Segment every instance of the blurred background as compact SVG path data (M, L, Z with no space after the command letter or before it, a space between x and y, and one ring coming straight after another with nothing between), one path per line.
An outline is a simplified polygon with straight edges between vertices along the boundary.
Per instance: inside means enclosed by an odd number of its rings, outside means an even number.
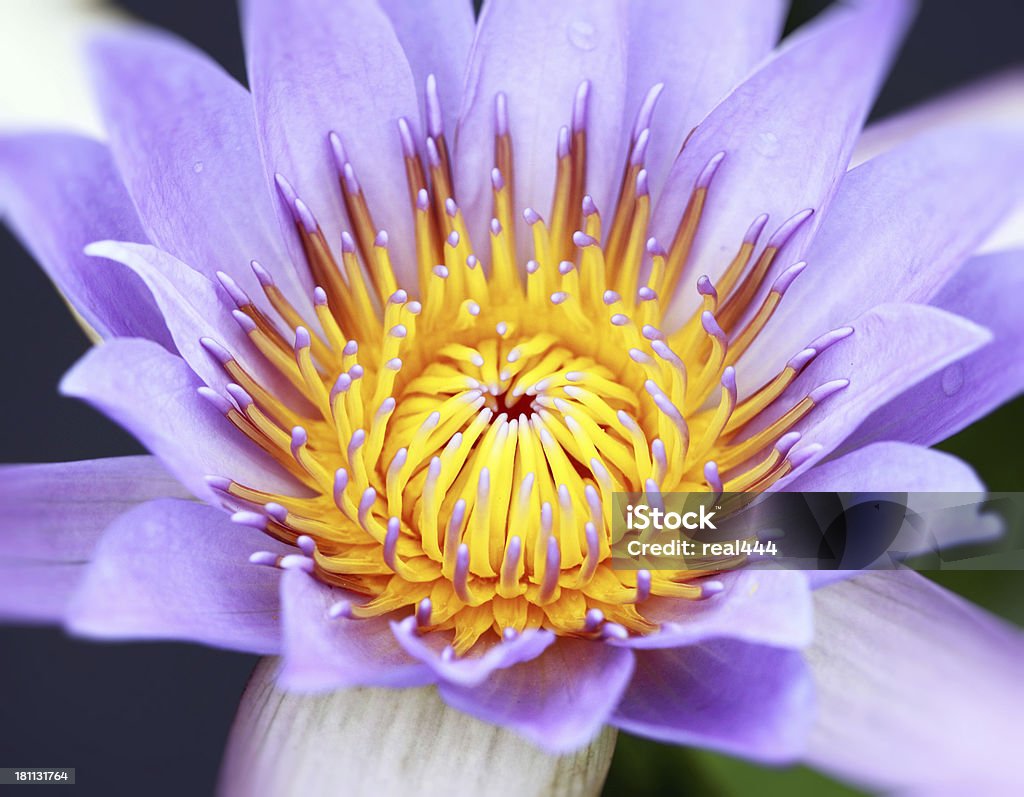
M96 644L74 640L55 629L0 627L0 766L77 767L77 795L205 795L213 792L221 751L241 692L256 658L180 644ZM4 424L0 440L0 462L46 462L141 453L136 441L83 404L58 396L55 388L62 375L89 345L42 272L9 233L0 226L0 255L5 283L0 325L0 373L4 373ZM920 14L874 112L876 118L1021 61L1024 5L1016 0L929 0L921 4ZM845 795L858 793L803 768L768 770L723 756L664 746L621 734L605 794L610 795L682 794ZM244 63L234 0L121 0L116 5L135 16L178 33L208 51L239 79L244 81ZM1024 490L1024 400L1018 399L941 446L971 463L993 490ZM972 600L1017 623L1024 624L1024 573L1009 571L928 573ZM813 0L795 0L787 28L791 29L827 4Z

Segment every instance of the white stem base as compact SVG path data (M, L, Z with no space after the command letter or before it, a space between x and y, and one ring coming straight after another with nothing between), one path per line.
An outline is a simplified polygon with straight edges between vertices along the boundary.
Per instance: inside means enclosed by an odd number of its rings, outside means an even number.
M410 689L357 688L319 695L285 693L275 686L277 659L265 658L258 664L244 694L229 738L218 791L224 797L323 797L336 795L384 797L407 794L482 797L505 795L521 797L588 797L599 793L608 770L616 739L616 730L607 727L591 745L571 755L557 756L545 753L512 732L477 720L444 704L433 687Z

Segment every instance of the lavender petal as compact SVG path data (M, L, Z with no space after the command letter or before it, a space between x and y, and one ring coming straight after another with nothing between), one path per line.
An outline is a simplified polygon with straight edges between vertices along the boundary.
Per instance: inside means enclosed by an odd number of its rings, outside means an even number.
M356 600L357 596L321 583L299 570L288 570L282 574L280 587L283 622L283 660L279 680L283 688L296 691L312 692L359 686L417 686L431 683L434 678L429 668L406 653L395 640L387 617L349 619L343 616L331 617L331 607L343 600Z
M439 685L441 696L450 705L485 721L509 727L550 752L562 753L577 749L591 741L610 717L626 688L633 673L634 656L631 651L595 642L561 637L539 657L528 662L495 672L480 686L467 687L444 682Z
M1020 662L1024 652L1024 633L911 571L869 574L816 592L815 597L818 634L808 656L817 692L818 710L806 758L811 765L874 790L917 794L945 793L950 784L967 785L980 794L1011 794L1020 785L1018 771L1008 764L1018 755L1019 719L1024 708L1020 684Z
M1024 295L1024 249L992 254L970 259L932 301L934 305L984 325L994 334L993 342L961 360L948 366L905 391L866 419L843 446L844 451L878 440L889 439L932 445L954 434L1021 393L1024 388L1024 320L1014 302L1006 297Z
M278 653L280 636L276 570L249 564L248 555L259 547L283 551L287 548L255 530L233 524L224 511L191 501L164 499L143 504L116 519L99 542L81 585L71 598L66 624L73 633L103 639L167 639L197 642L217 647L262 654Z
M716 640L693 646L637 652L637 671L612 721L623 730L670 743L700 746L765 763L791 763L804 751L814 712L814 697L809 670L800 652L747 644L733 640Z
M659 83L665 84L650 122L651 135L646 160L653 196L657 197L686 136L771 50L778 40L786 14L786 3L779 0L737 0L709 3L698 0L633 0L630 4L627 100L625 122L634 125L649 90Z
M409 64L387 16L377 4L355 0L295 0L286 4L275 0L251 0L242 7L249 76L267 173L284 175L321 224L329 245L338 248L346 217L328 137L333 130L339 136L354 167L378 227L388 230L393 242L392 252L400 283L415 275L414 233L408 207L406 180L397 120L405 116L418 129L419 112L415 86ZM290 213L279 204L279 217L286 231L294 227ZM304 257L297 241L290 237L293 258L300 263ZM351 57L356 48L360 57Z
M114 158L153 243L213 279L218 270L226 271L247 291L258 295L259 286L248 265L254 259L280 268L275 275L283 292L298 308L312 310L309 286L289 262L275 222L275 197L270 192L262 168L250 94L206 54L166 33L132 29L104 34L91 43L90 55L98 99ZM117 237L109 234L92 239Z
M545 629L529 629L511 638L495 641L489 645L479 644L467 655L459 657L445 655L446 638L437 634L421 636L416 633L416 618L410 616L402 621L392 621L392 630L398 642L409 655L426 664L439 679L463 686L477 686L497 671L531 660L542 654L555 640L555 635Z
M206 481L205 476L226 476L256 488L288 494L302 494L300 486L196 391L201 384L194 373L182 359L147 341L122 339L111 341L88 352L65 376L61 384L61 392L87 401L129 430L195 495L218 504L220 497Z
M801 648L809 644L813 636L813 620L810 593L804 573L793 571L759 571L748 570L725 573L715 577L725 586L723 592L705 600L693 601L652 598L642 605L644 616L662 625L657 633L609 643L640 650L686 646L701 643L710 639L735 639L750 643L783 648Z
M423 0L411 4L402 0L381 0L381 6L388 16L411 67L421 108L427 107L427 77L433 75L436 82L443 127L450 141L454 135L456 126L456 115L462 100L463 82L475 28L473 8L470 2L442 0ZM427 130L431 132L428 119Z
M0 579L4 586L0 593L0 616L22 622L56 622L62 619L70 596L79 583L103 531L121 514L137 504L161 497L188 497L187 493L152 456L127 457L75 462L0 466Z
M785 297L777 324L770 325L745 354L738 365L754 384L771 378L790 355L815 337L838 327L876 305L889 302L928 303L1009 212L1016 194L1024 193L1007 188L1007 173L1024 173L1024 150L1020 136L963 123L921 135L847 173L806 255L809 266ZM907 202L907 186L913 185L915 201Z
M827 206L850 157L857 136L908 21L910 3L873 0L855 5L833 7L787 39L776 54L740 85L701 121L674 165L653 217L653 234L660 240L670 241L701 172L718 152L727 153L710 190L701 221L701 232L690 255L715 282L725 268L741 242L744 230L762 213L769 214L773 228L804 209L815 209L816 215L799 230L781 258L787 266L800 259L807 240ZM681 320L696 307L698 297L688 290L671 304L669 317Z
M626 77L628 14L627 4L606 3L596 4L580 0L553 3L529 0L515 3L492 3L482 9L470 58L456 150L456 193L467 214L473 240L485 240L491 207L489 173L494 164L495 106L497 93L505 94L515 157L515 196L518 207L531 207L544 212L551 206L555 180L557 138L560 127L571 122L575 99L583 81L590 80L587 114L588 192L603 212L608 213L618 180L622 138L627 131L623 121ZM528 230L520 224L520 244L525 247L530 239Z
M783 488L834 450L872 412L897 396L908 387L949 366L989 342L991 334L966 319L932 307L907 304L879 305L852 322L853 333L829 348L814 360L775 405L764 411L754 425L767 424L817 386L840 377L850 380L848 386L822 403L822 410L814 413L797 427L802 436L792 455L801 460L794 472L777 483L776 489ZM805 457L801 449L808 449L811 453Z
M122 184L107 147L91 139L68 134L50 133L27 135L0 136L0 204L13 231L36 258L56 286L99 337L139 337L153 340L173 351L173 344L153 299L143 282L124 268L96 269L82 250L86 244L99 238L113 237L142 242L148 241L131 201Z

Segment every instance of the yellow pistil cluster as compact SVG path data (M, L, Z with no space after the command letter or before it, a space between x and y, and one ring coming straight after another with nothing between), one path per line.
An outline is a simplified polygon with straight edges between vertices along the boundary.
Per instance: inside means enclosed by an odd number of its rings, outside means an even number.
M271 495L233 481L224 484L224 500L273 536L304 548L316 578L360 595L343 612L351 618L415 611L421 631L448 631L456 654L466 652L486 634L543 627L562 635L645 634L657 628L642 612L648 596L699 599L703 572L615 571L610 564L612 493L623 491L762 491L791 470L792 428L824 395L811 396L752 433L751 422L780 396L815 353L811 348L744 401L738 401L732 366L766 323L801 265L787 271L758 302L754 301L780 246L809 213L791 219L764 246L758 243L766 218L756 220L717 285L697 279L704 305L680 329L662 330L664 303L698 267L687 260L720 155L697 180L673 242L664 249L647 236L650 206L642 157L648 130L635 135L616 210L607 224L586 194L585 85L571 127L561 130L555 197L547 219L527 208L520 218L512 190L512 143L498 97L490 240L475 248L452 190L449 154L442 131L432 131L421 157L402 122L411 211L415 215L418 285L398 285L385 233L378 231L340 140L332 135L342 194L353 229L335 258L314 217L282 177L277 179L316 283L315 319L303 319L258 266L267 301L258 305L224 279L251 342L291 387L286 397L259 383L222 349L220 360L233 381L228 417L310 491L307 496ZM516 226L526 224L534 244L528 256L516 247Z

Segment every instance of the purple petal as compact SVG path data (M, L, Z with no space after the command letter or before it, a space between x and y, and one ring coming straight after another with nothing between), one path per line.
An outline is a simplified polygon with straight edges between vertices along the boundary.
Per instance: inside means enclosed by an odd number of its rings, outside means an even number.
M624 3L595 3L579 0L550 3L537 0L498 2L483 6L468 68L456 152L456 192L463 208L467 209L474 240L486 240L484 231L490 217L491 199L490 170L494 166L495 98L498 92L506 93L515 164L515 199L519 208L531 207L543 216L550 210L554 189L557 141L560 127L571 125L575 95L583 80L591 81L587 130L588 167L587 190L602 211L611 213L612 192L617 186L627 130L623 123L626 76L628 8ZM519 224L521 245L531 240L527 228Z
M797 232L783 259L788 266L801 258L802 249L845 170L855 139L907 23L909 3L873 0L855 5L833 7L785 42L780 52L737 88L699 124L673 168L652 222L655 236L670 242L699 175L718 152L727 153L710 188L698 238L689 257L714 279L726 268L752 221L767 212L773 229L804 209L815 209L816 215ZM672 307L678 318L696 306L698 296L687 291Z
M85 400L129 430L194 494L213 502L220 500L203 478L208 475L228 477L256 488L288 494L302 494L302 488L196 391L201 382L182 359L147 341L123 339L111 341L88 352L65 376L61 384L62 393Z
M419 0L413 4L403 0L380 0L380 5L388 16L411 67L421 108L426 107L426 83L429 75L435 75L444 129L450 141L455 131L456 115L461 102L464 77L475 28L473 5L469 0Z
M329 609L339 601L356 597L350 593L324 585L300 570L290 569L282 574L280 589L283 620L283 660L279 680L284 688L297 691L320 691L359 686L382 686L401 687L425 685L435 680L429 668L404 652L396 641L387 617L351 619L329 617Z
M853 158L855 165L864 162L918 135L936 127L957 123L983 124L990 129L1020 130L1023 121L1019 111L1024 105L1024 70L1018 68L993 76L989 76L949 93L869 125L859 138Z
M791 490L806 492L943 492L980 493L985 491L985 487L971 467L953 455L920 446L897 442L879 442L856 450L818 465L792 482Z
M665 83L653 119L646 163L653 193L656 197L686 136L722 98L742 80L771 50L778 40L786 14L786 3L781 0L736 0L709 3L704 0L633 0L630 4L628 84L625 123L632 125L648 91L658 83Z
M766 763L789 763L803 752L815 709L810 674L800 652L752 645L732 640L721 640L688 647L637 652L636 673L611 722L623 730L669 743L704 747Z
M779 322L768 327L738 364L752 382L769 380L784 364L786 359L816 337L838 327L873 306L887 302L927 303L1007 214L1017 191L1007 184L1007 173L1024 172L1024 150L1019 137L971 128L955 127L923 135L847 173L805 259L811 264L787 293ZM907 202L907 189L912 186L914 201Z
M727 588L721 593L703 601L652 599L643 605L644 616L662 624L658 633L610 643L638 649L649 649L685 646L711 639L736 639L755 644L799 648L809 644L813 635L812 609L809 589L804 574L793 571L761 571L748 570L728 573L718 577Z
M913 108L898 113L868 127L859 140L853 159L854 164L863 162L899 144L909 138L941 125L964 123L1007 132L1020 138L1024 133L1024 71L1017 66L997 75L989 76ZM1016 208L985 241L979 248L978 253L1024 248L1024 204L1018 201ZM1014 182L1010 179L1007 186L1013 188Z
M871 415L842 447L844 451L881 439L893 439L931 445L961 430L1024 390L1024 321L1014 298L1024 295L1024 250L982 256L968 261L933 300L933 304L982 324L995 334L992 343L914 386Z
M996 514L980 514L977 504L985 493L985 487L971 467L952 455L919 446L896 442L882 442L869 445L818 465L794 481L787 489L804 492L908 493L907 508L918 517L912 522L905 523L889 547L892 551L907 554L921 554L944 550L956 545L992 540L1002 532L1002 523ZM815 588L836 579L832 572L815 572L806 573Z
M91 241L112 236L142 242L148 240L115 168L108 149L98 142L77 136L57 133L0 137L0 207L12 228L74 308L101 337L139 337L151 339L172 350L173 345L154 302L142 281L122 267L100 268L81 251Z
M218 361L202 344L202 339L211 338L231 353L245 370L280 397L293 400L296 393L284 377L258 353L232 315L235 308L222 288L201 273L169 254L153 246L101 240L87 247L88 254L109 259L128 267L142 278L154 296L179 353L206 384L223 393L224 386L231 380Z
M808 584L812 590L817 590L848 579L863 575L864 571L859 569L857 570L811 570L806 572Z
M259 286L248 264L253 258L273 269L289 263L275 220L275 210L262 167L250 95L207 55L165 33L132 30L103 35L92 46L91 54L100 106L116 162L153 243L213 279L218 270L229 274L252 295L259 295ZM275 274L280 287L297 307L311 309L310 292L289 265ZM93 239L117 237L109 234Z
M173 639L261 654L274 654L280 649L279 609L277 591L278 571L249 563L248 556L258 548L284 552L287 548L258 531L232 523L224 511L195 502L167 499L146 503L119 517L103 535L82 583L69 604L67 626L74 633L105 639Z
M400 645L409 655L426 664L439 679L463 686L476 686L488 678L495 670L507 668L533 659L542 654L555 640L554 634L545 629L529 629L517 635L511 640L502 640L481 651L476 649L461 657L448 657L443 654L448 639L436 633L420 636L416 631L416 618L411 616L401 621L392 622L392 630Z
M0 466L0 583L0 617L24 621L53 622L62 619L69 596L78 584L102 532L117 517L137 504L159 497L188 497L186 492L153 457L135 456L111 459L75 462Z
M551 753L562 753L577 749L592 740L609 718L626 688L634 669L634 657L631 651L595 642L561 637L539 657L529 662L495 672L480 686L468 687L442 682L439 687L442 698L450 705L485 721L511 728Z
M250 79L266 170L284 175L316 216L331 246L339 248L345 213L328 137L331 132L339 134L370 205L376 226L388 230L397 273L402 281L415 274L414 236L397 122L404 116L418 129L419 110L412 72L390 22L377 3L366 0L247 0L242 7ZM278 213L286 229L294 228L290 215L284 209ZM297 241L291 241L296 263L304 257Z
M1010 794L1009 784L1021 785L1016 760L1019 755L1020 718L1024 710L1024 695L1020 687L1020 663L1024 655L1024 634L912 571L870 574L815 592L817 637L808 654L820 705L807 759L814 766L874 789L932 794L947 783L970 783L971 791L981 794Z
M827 398L821 408L811 413L797 428L803 435L793 454L808 446L820 446L789 476L776 483L779 490L831 452L871 413L912 385L950 365L988 342L991 334L971 322L947 312L923 305L894 304L877 306L852 322L853 334L830 347L815 360L773 406L763 412L757 423L766 425L819 385L840 378L850 379L850 385Z

